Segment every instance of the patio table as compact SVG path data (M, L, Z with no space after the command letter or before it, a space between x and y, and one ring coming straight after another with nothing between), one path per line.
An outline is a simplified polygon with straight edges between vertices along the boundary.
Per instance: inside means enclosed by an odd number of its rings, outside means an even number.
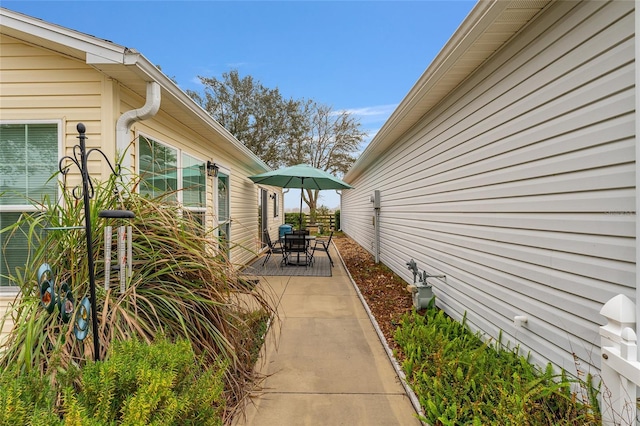
M291 266L312 266L311 261L313 256L309 254L310 242L316 239L316 237L312 235L304 235L305 242L304 247L296 246L295 241L302 239L302 235L284 234L283 257L282 263ZM300 254L303 253L305 257L305 262L300 262ZM297 255L294 263L292 256L293 252Z

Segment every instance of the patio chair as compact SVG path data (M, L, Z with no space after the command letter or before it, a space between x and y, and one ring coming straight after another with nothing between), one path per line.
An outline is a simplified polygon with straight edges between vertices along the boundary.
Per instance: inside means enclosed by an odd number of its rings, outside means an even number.
M267 246L266 251L266 255L262 265L264 267L270 258L273 253L278 253L282 254L283 252L281 243L277 240L275 243L271 241L270 235L267 229L263 230L264 236L265 240L264 244Z
M308 254L308 247L307 240L304 235L286 234L284 236L283 258L282 263L286 265L302 265L309 266L310 258ZM300 262L301 254L304 259L303 263ZM293 258L294 254L296 257L295 264Z
M317 239L315 240L315 244L312 250L312 262L313 260L313 254L317 251L323 251L327 253L327 256L329 260L332 267L334 266L334 264L330 255L329 250L333 234L333 231L331 231L328 240L322 239Z

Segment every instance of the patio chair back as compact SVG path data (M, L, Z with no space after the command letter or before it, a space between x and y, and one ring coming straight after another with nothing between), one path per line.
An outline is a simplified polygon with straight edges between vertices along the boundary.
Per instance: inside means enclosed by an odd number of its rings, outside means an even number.
M327 256L330 262L331 266L335 266L329 252L329 250L333 234L332 230L330 234L328 240L317 239L315 245L313 249L313 252L318 251L323 251L327 253Z
M271 239L269 232L265 229L264 233L265 239L265 245L270 248L272 249L276 248L274 244Z
M332 238L334 231L331 231L329 237L329 238L326 243L326 246L329 247L331 243L332 239Z
M264 243L266 246L266 255L262 265L263 267L267 263L273 253L282 253L282 250L278 243L273 243L271 239L269 234L268 229L264 229L263 233L264 237Z
M284 252L283 263L287 264L292 262L292 255L295 254L297 260L295 264L309 265L310 259L308 252L307 241L305 235L285 234L284 237L284 246L283 250ZM300 257L303 257L303 263L299 262Z
M285 234L285 251L297 253L298 252L306 252L306 240L303 235L289 234Z

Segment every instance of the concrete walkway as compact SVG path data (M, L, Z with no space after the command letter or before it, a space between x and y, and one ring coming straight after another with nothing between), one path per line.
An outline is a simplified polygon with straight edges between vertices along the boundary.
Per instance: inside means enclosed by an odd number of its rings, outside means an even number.
M278 276L262 277L260 285L265 285L274 298L279 316L270 330L257 369L267 377L262 384L260 392L253 396L241 414L234 419L233 425L285 426L295 425L422 425L399 379L338 255L332 246L332 256L335 262L331 277L300 277Z

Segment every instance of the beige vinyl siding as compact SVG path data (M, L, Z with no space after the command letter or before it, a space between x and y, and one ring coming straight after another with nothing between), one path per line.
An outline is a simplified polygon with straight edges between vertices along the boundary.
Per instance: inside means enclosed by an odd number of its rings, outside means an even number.
M1 120L9 121L40 120L61 120L63 127L63 155L71 155L73 146L78 143L76 125L81 121L87 128L87 147L100 147L102 142L101 136L103 112L102 95L105 79L101 74L81 62L44 49L26 44L4 35L0 35L0 102ZM103 166L101 159L97 156L90 159L89 168L92 174L99 173ZM79 179L79 175L73 167L70 171L69 184L74 185Z
M101 114L100 110L101 104L100 96L102 87L102 76L83 63L76 60L67 58L37 47L30 46L5 35L0 35L0 48L2 52L0 59L0 81L3 119L25 120L30 119L59 119L64 116L69 121L83 120L88 121L99 121ZM74 124L72 133L76 133Z
M542 364L549 362L575 372L575 353L582 368L599 367L598 328L604 320L598 313L603 303L620 292L635 299L635 87L633 2L557 2L548 9L398 141L351 183L357 190L343 191L342 228L369 250L373 250L372 205L368 198L376 189L381 191L381 260L408 281L413 281L405 264L412 257L421 269L447 276L446 281L432 279L439 306L458 319L466 313L470 325L495 337L500 332ZM530 320L525 327L515 328L512 317L525 314Z
M113 163L115 156L114 129L117 118L124 112L141 107L145 103L144 99L80 61L62 56L53 52L23 43L5 35L0 35L0 102L3 120L61 119L63 124L64 140L64 155L71 155L73 145L77 144L77 123L82 122L87 126L87 147L101 147ZM131 135L132 141L137 130L205 161L210 159L230 168L232 231L233 244L238 246L232 250L232 257L235 263L243 263L255 256L259 249L259 235L257 227L257 197L254 184L250 180L240 177L262 172L264 170L251 170L243 165L247 160L237 153L229 153L223 140L208 140L182 124L161 109L154 118L133 124ZM101 172L105 178L110 172L100 156L92 156L89 162L90 173L94 176ZM212 209L212 180L208 179L209 209ZM73 168L68 184L73 185L80 178ZM130 151L135 163L135 145ZM212 218L213 210L208 216Z
M10 309L15 299L15 295L0 294L0 323L2 326L0 329L0 351L2 350L3 342L6 337L13 327L14 324L10 313Z
M258 220L258 192L256 186L251 180L245 177L256 173L246 168L241 164L235 164L235 169L232 175L231 188L231 228L232 244L231 259L234 264L239 265L245 264L255 258L259 252L261 245L261 239Z
M14 122L51 120L60 121L63 143L60 155L72 155L72 146L78 143L76 126L78 122L82 122L87 126L89 139L87 141L88 147L99 147L102 139L100 133L103 115L101 93L105 83L103 76L83 63L19 41L5 35L0 35L0 120ZM0 316L5 315L14 299L16 294L0 295ZM88 163L92 173L99 173L103 165L97 156ZM9 316L0 333L0 343L13 324ZM71 187L79 179L79 175L73 167L68 182Z
M252 181L244 176L258 173L243 165L243 159L239 159L229 154L221 145L221 140L208 140L190 129L167 114L161 109L156 116L150 119L135 123L132 127L132 134L143 134L161 143L166 144L181 151L204 161L210 160L230 170L231 255L231 259L234 264L245 264L257 255L259 249L258 204L256 188ZM214 203L214 179L207 176L207 224L210 229L214 226L214 218L217 213L217 201ZM144 103L144 99L137 99L131 96L127 90L123 90L121 97L121 113L138 107ZM137 153L136 148L131 148L132 155ZM131 164L137 165L135 161Z
M61 124L62 142L60 156L73 154L72 147L78 143L76 126L80 121L87 127L87 148L101 148L113 164L115 157L115 124L121 113L144 106L146 99L133 93L126 84L121 83L98 71L81 60L19 40L0 33L0 119L4 121L53 120ZM153 119L135 123L130 134L132 141L139 131L182 150L186 153L204 161L212 160L230 169L232 260L235 264L242 264L252 259L259 250L259 235L257 223L257 202L256 187L246 176L264 172L264 168L228 140L229 136L221 134L207 124L195 118L184 108L184 115L195 121L205 136L180 123L163 109L168 102L176 110L176 99L163 89L162 108ZM108 177L110 170L98 154L89 158L89 172L93 178ZM209 216L213 224L213 178L207 180ZM79 173L73 167L67 185L72 186L79 182ZM0 300L0 314L4 314L5 306ZM130 79L131 74L123 72Z

